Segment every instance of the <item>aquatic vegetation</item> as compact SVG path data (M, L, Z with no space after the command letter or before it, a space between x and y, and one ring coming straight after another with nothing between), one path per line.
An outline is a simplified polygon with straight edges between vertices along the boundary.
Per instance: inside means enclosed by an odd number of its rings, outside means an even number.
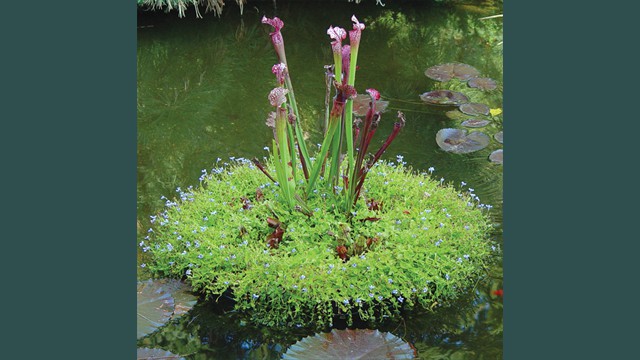
M369 95L362 94L358 94L353 100L353 114L357 116L366 116L368 111L371 107L371 99ZM375 103L375 107L374 112L381 112L379 113L385 112L390 102L382 100L377 100Z
M489 120L477 119L469 119L462 122L461 125L467 127L476 128L483 127L489 124L490 122Z
M459 63L446 63L444 64L436 65L425 70L425 75L434 80L444 82L448 81L454 78L465 81L479 76L480 72L475 68L467 64Z
M494 151L490 154L489 159L494 163L499 164L503 164L503 149L499 149Z
M438 131L436 135L436 141L440 148L446 151L459 154L469 153L483 149L488 146L490 139L485 133L475 131L467 134L467 130L449 128L445 128Z
M500 131L495 134L494 135L494 139L498 142L502 144L503 142L503 131Z
M436 105L459 105L467 103L469 100L467 96L462 93L454 91L446 90L436 90L432 91L426 92L420 95L420 99L425 102L429 104Z
M138 338L140 338L154 332L169 321L185 314L194 306L197 300L195 296L189 292L190 287L181 281L172 279L161 279L159 280L150 280L138 282L137 289L137 332Z
M477 78L472 78L467 82L468 86L482 90L491 91L489 90L494 90L497 88L497 84L495 80L488 78L483 78L475 77Z
M390 333L367 329L352 329L338 330L334 329L328 333L319 333L313 336L306 337L291 346L284 355L282 359L337 359L412 359L417 357L417 352L411 345L400 338Z
M318 327L331 326L336 316L344 317L350 325L354 318L375 322L400 315L402 310L416 308L429 309L450 304L462 292L474 286L492 260L494 249L488 236L490 226L486 211L492 207L481 203L472 191L460 192L444 182L444 178L432 179L433 167L426 173L416 173L398 156L395 162L382 161L381 157L405 125L404 114L399 113L390 133L375 152L368 151L382 117L379 91L366 89L370 102L363 120L354 119L353 100L356 96L355 75L360 38L365 26L352 16L353 30L348 32L350 44L342 45L348 31L333 26L328 29L335 64L326 67L329 86L327 92L334 95L327 110L324 137L315 154L310 152L300 128L302 122L290 80L282 33L284 23L278 18L263 18L262 22L274 28L270 35L279 61L271 68L277 85L267 96L273 110L266 122L275 130L269 157L249 159L231 157L228 162L218 159L212 169L203 169L199 187L176 188L176 198L165 198L165 209L151 219L152 226L139 246L153 257L153 262L144 265L153 273L188 279L195 290L203 292L208 299L233 298L236 309L250 315L252 320L262 325L284 327L302 324Z
M473 116L478 115L489 115L490 111L490 107L486 105L481 103L473 103L469 102L471 103L467 103L460 105L459 110L465 114Z

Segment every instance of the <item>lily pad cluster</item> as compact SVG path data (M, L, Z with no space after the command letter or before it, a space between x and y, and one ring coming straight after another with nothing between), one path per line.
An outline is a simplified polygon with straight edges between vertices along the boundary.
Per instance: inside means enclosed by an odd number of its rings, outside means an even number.
M181 281L172 279L153 280L139 281L137 285L137 337L139 339L154 332L169 321L185 314L196 304L197 298L190 291L190 286Z
M495 90L499 87L496 81L490 78L482 77L480 71L470 65L461 63L445 63L430 67L425 72L425 76L442 83L454 80L450 89L439 89L426 92L420 95L421 100L430 105L456 106L457 109L447 111L446 116L451 119L460 121L460 126L467 128L483 128L491 124L501 112L501 108L493 109L485 103L484 92ZM436 142L443 151L461 154L482 150L491 144L491 137L480 131L468 132L462 129L447 128L439 131L436 135ZM490 161L501 164L501 156L499 161L496 154ZM496 133L493 138L501 143L501 131L499 137Z
M417 352L414 347L400 338L390 333L367 329L352 329L338 330L334 329L328 333L320 333L302 339L290 347L284 355L283 359L293 360L310 359L324 359L328 360L351 359L412 359L417 358Z
M480 76L480 73L477 69L470 65L462 63L445 63L430 67L425 72L426 76L434 80L442 82L446 82L452 79L457 79L463 81L467 81L467 86L485 91L495 90L497 87L497 82L490 78Z

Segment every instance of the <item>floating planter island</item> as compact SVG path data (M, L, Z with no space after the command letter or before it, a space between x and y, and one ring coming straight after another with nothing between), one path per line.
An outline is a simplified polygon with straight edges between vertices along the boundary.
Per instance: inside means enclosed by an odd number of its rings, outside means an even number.
M307 150L287 66L281 29L285 24L278 18L262 20L275 29L270 36L280 61L272 68L278 86L267 96L275 111L267 119L275 135L268 157L260 160L237 158L216 161L211 170L203 170L199 187L177 190L176 198L166 198L165 210L152 217L148 237L139 245L153 257L146 266L157 275L186 279L194 289L214 301L224 294L234 298L236 309L247 313L255 323L280 327L300 325L331 326L336 316L344 317L350 325L355 318L376 322L401 315L401 310L414 308L431 309L451 302L476 285L494 257L495 249L490 239L489 205L481 204L472 189L457 190L433 174L434 168L416 172L399 156L393 161L382 161L381 157L405 123L404 115L399 112L392 131L377 151L368 153L368 145L382 142L372 140L386 106L375 89L367 89L370 101L353 103L358 97L354 84L360 35L365 26L353 16L353 30L349 31L350 45L341 46L348 32L335 26L328 29L335 62L327 69L328 91L335 94L326 118L324 140L317 151Z

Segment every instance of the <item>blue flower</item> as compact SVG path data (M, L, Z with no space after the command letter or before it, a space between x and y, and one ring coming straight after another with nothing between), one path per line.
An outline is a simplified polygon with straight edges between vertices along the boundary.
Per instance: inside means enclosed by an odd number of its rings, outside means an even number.
M394 294L394 295L398 293L398 291L399 290L396 289L392 290L392 294Z
M192 273L190 269L186 270L185 274L187 275L191 275L191 273Z
M146 266L146 264L144 263L140 265L141 268L145 268Z
M301 275L300 278L302 280L303 280L307 277L305 275Z
M258 299L259 297L259 295L258 294L254 294L252 295L253 299Z
M349 304L349 300L348 299L344 299L343 302L346 306L347 305Z
M303 292L307 292L309 290L306 288L307 287L303 288L302 289Z
M388 280L389 284L392 284L393 282L393 281L390 277Z
M404 298L401 296L396 299L401 303L404 301Z
M429 166L428 171L430 174L434 172L435 170L435 168L434 167L430 167Z

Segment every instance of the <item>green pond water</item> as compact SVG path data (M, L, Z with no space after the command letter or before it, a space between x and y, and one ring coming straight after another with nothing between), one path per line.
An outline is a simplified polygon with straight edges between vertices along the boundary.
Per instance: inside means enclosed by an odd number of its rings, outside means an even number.
M312 144L319 143L324 114L324 66L333 62L326 29L331 25L350 29L352 13L365 24L358 59L357 89L376 88L389 103L377 133L379 143L390 131L399 109L406 115L406 125L383 157L394 161L399 154L407 164L420 171L435 167L434 174L464 191L471 187L483 203L492 205L491 215L496 229L493 235L498 245L502 245L502 166L491 163L487 156L503 145L493 140L487 148L470 154L458 155L442 151L435 142L435 135L441 128L462 128L459 120L452 120L444 114L452 109L427 105L420 100L419 94L438 88L439 84L423 75L428 67L445 62L460 62L472 65L484 75L497 81L500 87L486 98L490 108L502 108L502 19L478 20L483 17L502 13L501 3L481 2L453 7L437 6L429 2L387 2L386 7L345 2L276 2L267 1L247 3L241 16L235 3L228 3L220 19L210 14L198 20L190 11L187 18L179 19L176 13L138 12L137 86L138 118L138 243L145 238L150 216L164 207L162 196L173 197L177 187L196 186L203 169L211 169L218 158L241 157L249 158L267 156L264 146L270 146L273 133L264 124L271 107L266 97L276 83L270 69L277 59L268 35L272 28L259 22L263 15L280 17L285 23L283 30L290 72L301 114ZM409 312L402 321L390 322L378 328L401 337L416 347L421 359L502 359L502 299L492 292L502 288L502 269L499 263L473 293L463 297L457 306L430 313ZM219 303L201 302L188 314L138 342L138 346L163 348L190 359L278 359L290 344L314 332L301 328L280 330L257 327L245 321L223 297ZM502 130L502 122L494 121L480 130L490 136ZM138 254L139 265L147 261L141 250ZM139 278L148 276L140 267ZM334 327L345 328L338 320Z

